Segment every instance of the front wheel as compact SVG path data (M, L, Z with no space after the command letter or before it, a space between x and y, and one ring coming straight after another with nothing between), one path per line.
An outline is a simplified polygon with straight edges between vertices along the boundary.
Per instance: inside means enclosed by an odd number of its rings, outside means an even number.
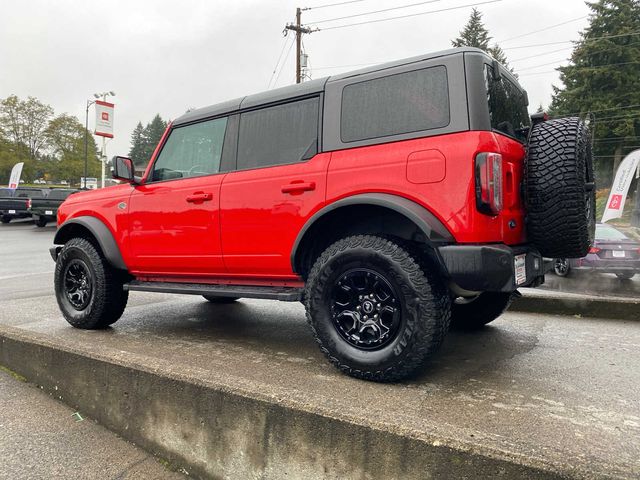
M475 297L467 299L463 298L459 298L454 301L451 308L452 314L452 318L451 323L453 328L461 330L477 330L501 316L508 308L513 300L513 293L497 292L484 292Z
M54 277L54 283L56 298L64 317L72 326L82 329L96 329L105 328L118 320L124 311L128 298L128 291L123 290L123 282L122 275L110 266L99 250L94 245L84 238L73 238L65 244L57 259Z
M419 255L414 256L395 242L380 237L358 235L339 240L324 251L317 260L308 277L305 298L307 317L315 338L323 352L334 365L345 373L358 378L377 381L395 381L413 375L439 347L448 329L450 317L450 298L440 277L421 264Z
M7 224L11 221L12 217L8 215L3 215L0 219L3 224Z
M36 222L36 226L40 228L44 228L47 224L48 223L46 217L41 216L37 218Z

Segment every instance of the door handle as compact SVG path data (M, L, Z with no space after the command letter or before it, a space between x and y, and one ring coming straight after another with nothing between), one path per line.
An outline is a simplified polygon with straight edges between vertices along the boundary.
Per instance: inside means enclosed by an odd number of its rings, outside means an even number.
M289 184L282 186L281 191L288 194L301 193L305 191L311 191L315 190L316 186L315 182L293 182Z
M190 203L199 203L207 201L211 201L213 198L213 194L209 193L200 192L196 192L186 197L186 201Z

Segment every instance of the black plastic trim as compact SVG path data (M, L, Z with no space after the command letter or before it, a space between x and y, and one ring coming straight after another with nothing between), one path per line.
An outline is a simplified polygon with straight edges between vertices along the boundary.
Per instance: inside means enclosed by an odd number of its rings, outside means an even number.
M300 301L302 297L303 289L298 287L282 287L264 286L209 284L198 284L171 282L145 282L136 280L124 285L125 290L164 293L169 293L216 296L225 297L253 298L286 301Z
M111 266L118 269L128 270L117 244L111 232L105 224L100 220L94 217L86 216L81 216L72 219L64 223L57 231L53 241L54 245L62 245L72 237L67 237L68 232L74 225L78 225L87 229L97 241L104 256Z
M386 207L403 215L417 225L425 235L427 243L431 245L451 243L455 241L453 236L442 223L428 210L411 200L395 195L380 193L369 193L356 195L344 198L324 207L313 215L305 224L299 233L292 248L290 260L294 272L296 271L295 260L299 246L308 231L314 223L328 213L340 208L353 205L370 205Z
M438 247L441 257L446 267L449 276L453 282L463 289L472 291L511 292L521 287L532 286L542 283L545 271L545 263L541 255L535 248L528 246L511 247L503 244L465 245L458 244ZM516 285L514 266L515 256L525 254L526 271L526 278L524 282Z

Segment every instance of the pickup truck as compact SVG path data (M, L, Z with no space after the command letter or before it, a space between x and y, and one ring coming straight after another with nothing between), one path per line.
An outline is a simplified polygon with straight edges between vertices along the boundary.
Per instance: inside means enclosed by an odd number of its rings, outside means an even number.
M58 207L72 194L79 191L76 189L52 189L46 197L33 197L31 200L31 204L29 210L37 227L45 227L48 222L55 221L56 219Z
M3 224L9 223L12 219L21 218L26 218L32 216L29 210L30 204L30 200L34 198L41 198L45 197L49 189L31 188L19 188L12 192L7 194L7 193L0 197L0 219Z

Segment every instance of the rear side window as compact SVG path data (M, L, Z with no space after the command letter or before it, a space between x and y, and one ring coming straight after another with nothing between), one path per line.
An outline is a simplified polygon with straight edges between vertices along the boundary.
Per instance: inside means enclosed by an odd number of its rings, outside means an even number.
M241 113L240 120L237 159L237 169L247 169L293 163L313 157L318 151L318 133L319 101L317 97L247 112Z
M530 118L527 109L527 102L524 93L513 82L506 78L501 76L499 80L494 78L492 74L492 67L485 64L485 80L491 125L492 129L517 139L522 142L526 142L527 129L530 125Z
M192 177L213 174L219 172L227 121L225 117L175 128L171 132L160 153L153 167L151 181L157 181Z
M341 116L341 139L344 143L444 127L448 125L450 117L449 98L446 67L438 66L370 80L346 86L343 90Z

